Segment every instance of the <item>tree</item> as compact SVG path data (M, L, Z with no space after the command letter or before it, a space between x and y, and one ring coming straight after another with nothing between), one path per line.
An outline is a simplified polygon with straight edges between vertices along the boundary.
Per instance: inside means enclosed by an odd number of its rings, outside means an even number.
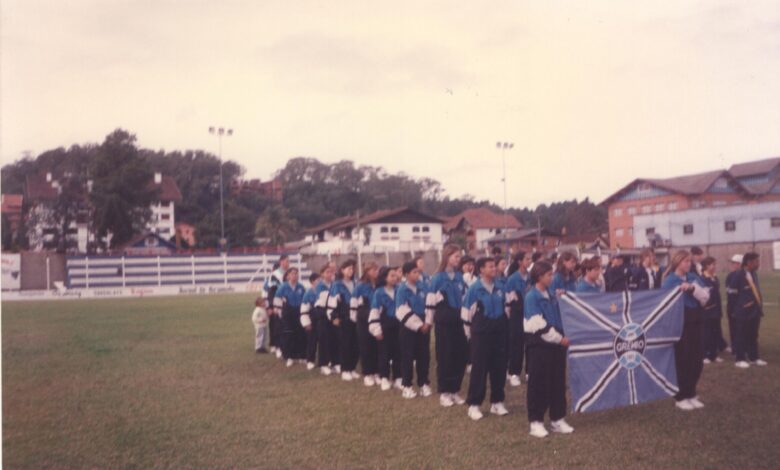
M11 225L9 220L5 213L0 216L2 224L0 230L2 233L2 250L6 251L10 250L12 244L13 238L13 234L11 231Z
M256 224L255 233L257 237L268 238L271 245L281 245L288 241L298 228L298 224L290 215L285 207L277 204L267 208L257 220Z
M94 179L94 187L90 195L94 210L93 220L97 238L102 239L111 233L111 247L116 247L128 242L134 235L143 231L150 215L150 205L156 198L155 191L150 184L153 177L152 171L140 156L135 144L136 137L123 130L117 129L106 137L105 141L101 144L91 165L91 172Z

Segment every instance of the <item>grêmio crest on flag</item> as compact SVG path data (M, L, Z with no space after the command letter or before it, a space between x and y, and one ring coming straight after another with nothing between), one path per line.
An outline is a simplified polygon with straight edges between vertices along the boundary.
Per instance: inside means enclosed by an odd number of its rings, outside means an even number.
M683 299L679 289L667 290L627 291L620 293L564 293L559 302L565 333L571 342L568 351L568 372L574 412L595 411L638 404L674 395L678 392L674 355L674 345L680 338L683 326Z

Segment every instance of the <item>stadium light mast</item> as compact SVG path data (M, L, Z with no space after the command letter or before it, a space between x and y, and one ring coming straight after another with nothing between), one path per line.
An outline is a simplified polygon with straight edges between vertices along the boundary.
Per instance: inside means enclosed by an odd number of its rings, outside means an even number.
M503 174L502 180L503 186L503 226L504 224L503 230L504 246L506 251L507 261L509 253L507 237L508 224L507 215L507 188L506 173L505 154L507 150L511 150L515 144L511 142L500 142L496 142L496 148L501 150Z
M221 127L210 126L208 130L210 134L218 136L219 156L220 163L219 167L220 203L220 217L221 235L219 243L223 251L228 243L225 237L224 212L223 180L222 140L223 136L233 136L233 129Z

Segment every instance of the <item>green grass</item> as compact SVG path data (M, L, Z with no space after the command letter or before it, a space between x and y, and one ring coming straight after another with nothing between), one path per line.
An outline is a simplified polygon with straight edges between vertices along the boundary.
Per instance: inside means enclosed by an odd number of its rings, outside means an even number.
M436 397L404 401L396 391L386 392L305 371L301 365L287 370L279 360L254 354L250 295L174 298L2 303L3 462L7 468L147 468L151 467L288 468L382 467L401 468L438 467L531 467L776 468L780 453L780 353L780 276L764 276L762 286L769 303L761 330L761 354L771 364L764 368L736 369L731 361L706 366L699 388L706 409L690 413L676 412L671 399L631 408L571 416L569 422L577 428L575 434L538 440L528 437L524 387L508 388L509 417L499 418L489 415L477 424L467 419L464 407L440 408Z

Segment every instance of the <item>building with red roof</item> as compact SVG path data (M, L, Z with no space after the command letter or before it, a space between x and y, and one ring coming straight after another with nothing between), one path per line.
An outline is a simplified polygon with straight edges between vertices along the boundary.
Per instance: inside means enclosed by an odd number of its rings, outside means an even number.
M444 231L450 239L454 237L461 237L465 240L467 252L484 249L487 245L487 240L501 234L506 230L519 230L524 227L515 217L509 214L496 213L486 208L472 208L464 211L448 219L443 226Z

